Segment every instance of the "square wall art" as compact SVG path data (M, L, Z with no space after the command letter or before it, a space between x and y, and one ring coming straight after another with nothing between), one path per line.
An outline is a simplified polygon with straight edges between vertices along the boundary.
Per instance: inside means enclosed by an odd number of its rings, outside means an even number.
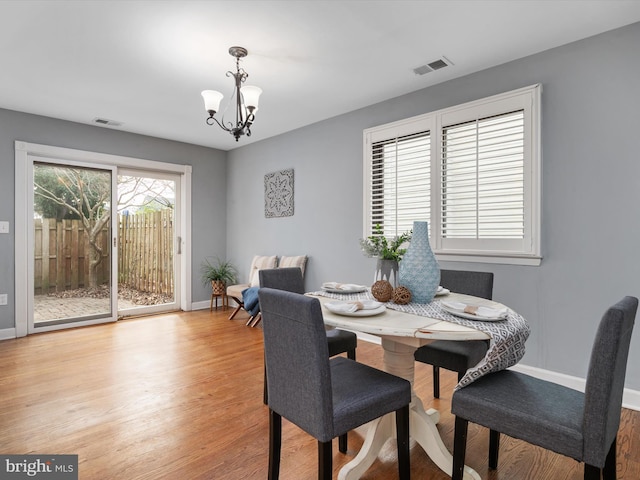
M265 194L265 218L293 216L294 212L294 169L290 169L266 174L264 178Z

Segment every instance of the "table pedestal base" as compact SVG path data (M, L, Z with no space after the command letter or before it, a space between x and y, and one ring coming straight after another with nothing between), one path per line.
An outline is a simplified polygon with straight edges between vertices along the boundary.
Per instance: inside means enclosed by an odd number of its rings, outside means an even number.
M439 420L439 412L433 409L425 410L421 400L413 393L414 367L414 353L417 347L401 344L383 337L384 361L385 371L409 380L412 385L412 399L410 407L410 435L425 451L437 466L447 474L451 476L453 459L451 454L443 443L436 425ZM339 480L358 480L374 462L382 448L388 440L395 439L395 423L394 414L390 414L370 422L367 426L368 430L362 447L354 459L342 467L338 476ZM480 480L479 474L469 467L465 465L464 480Z

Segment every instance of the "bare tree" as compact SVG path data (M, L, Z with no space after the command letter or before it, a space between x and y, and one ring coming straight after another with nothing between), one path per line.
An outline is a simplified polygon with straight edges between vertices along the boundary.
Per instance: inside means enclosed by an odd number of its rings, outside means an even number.
M98 242L98 236L101 231L109 222L111 213L110 205L111 181L111 175L107 172L87 169L39 165L34 172L35 210L42 214L51 209L51 203L58 207L58 216L76 218L80 219L84 227L84 231L90 245L89 254L89 288L98 288L98 280L97 269L103 258L103 248Z
M118 176L118 212L121 213L133 207L136 211L157 210L168 208L173 209L175 200L174 182L150 178L133 176Z

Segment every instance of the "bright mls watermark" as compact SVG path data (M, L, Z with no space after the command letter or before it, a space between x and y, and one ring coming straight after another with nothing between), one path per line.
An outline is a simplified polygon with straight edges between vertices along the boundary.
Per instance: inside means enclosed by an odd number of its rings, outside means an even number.
M0 455L0 479L5 480L41 479L44 480L78 480L78 455Z

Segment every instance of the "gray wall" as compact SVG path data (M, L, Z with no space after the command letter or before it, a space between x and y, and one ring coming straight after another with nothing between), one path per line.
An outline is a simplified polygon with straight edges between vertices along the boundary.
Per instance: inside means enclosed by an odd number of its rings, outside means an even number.
M0 165L3 169L0 179L0 220L10 220L10 235L0 234L0 293L8 293L8 306L0 306L0 329L14 328L15 304L14 274L15 270L14 253L15 164L14 141L18 140L34 143L131 157L162 162L192 165L192 301L207 300L211 291L202 285L200 279L200 262L207 256L219 255L223 259L226 248L226 153L222 151L171 141L33 115L0 109Z
M542 86L543 148L543 261L539 267L443 262L442 267L496 272L494 298L507 304L526 317L532 328L524 364L584 378L595 328L605 309L624 295L640 296L640 207L640 141L639 102L640 62L636 62L640 35L639 23L415 92L229 152L228 167L227 257L239 265L245 277L252 254L309 255L306 289L317 289L323 281L371 283L375 261L360 254L358 240L362 235L362 130L371 127L541 82ZM295 171L295 215L287 218L264 219L263 174L292 167ZM633 335L626 387L640 390L640 334Z

